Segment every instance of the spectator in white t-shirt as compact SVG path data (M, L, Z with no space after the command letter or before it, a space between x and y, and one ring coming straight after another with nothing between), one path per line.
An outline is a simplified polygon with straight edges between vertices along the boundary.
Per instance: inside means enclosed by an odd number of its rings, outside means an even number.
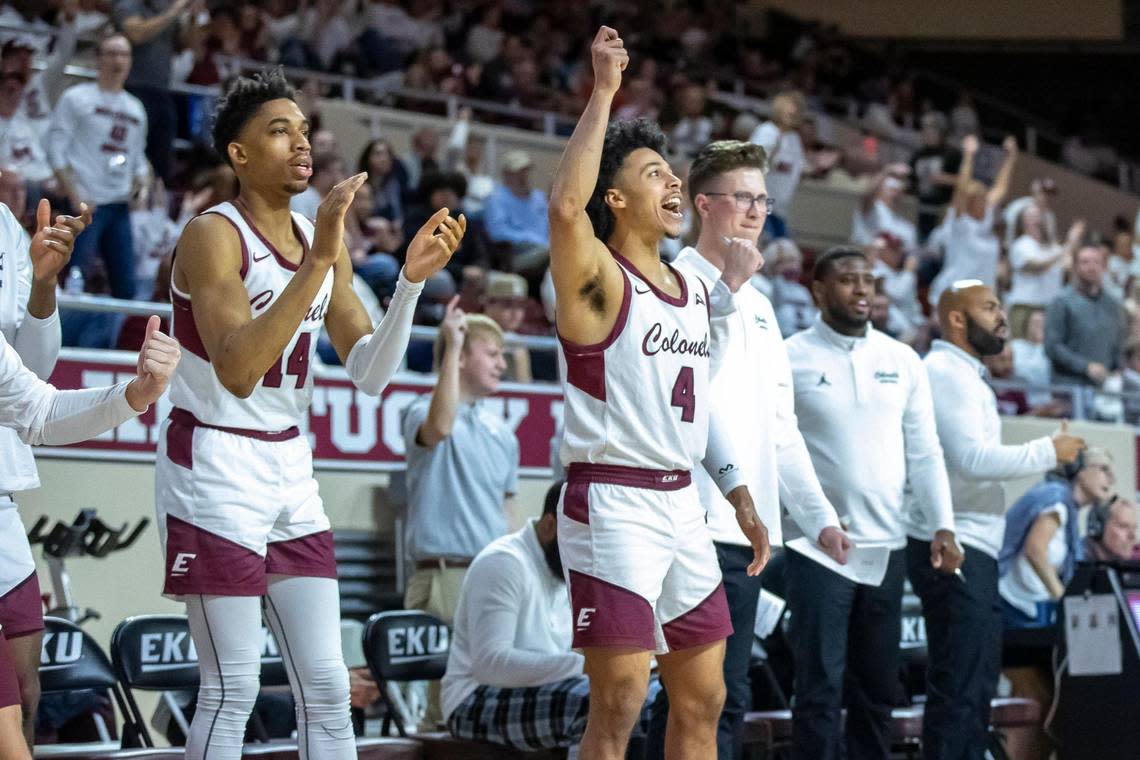
M1057 192L1056 182L1051 178L1046 177L1034 179L1030 184L1030 195L1020 197L1010 202L1003 213L1006 223L1006 244L1010 246L1016 237L1017 222L1023 211L1031 204L1035 204L1041 213L1044 234L1048 241L1057 242L1058 236L1056 216L1052 208L1052 198Z
M963 156L950 204L941 227L939 239L945 251L941 270L931 283L928 298L930 304L936 305L942 292L953 283L960 280L975 279L992 288L996 288L997 272L1001 249L1000 242L994 231L994 219L998 208L1005 197L1018 152L1016 139L1008 136L1003 144L1005 157L991 189L971 177L979 142L975 136L967 136L963 142Z
M872 263L872 275L882 283L882 290L890 300L890 326L895 337L908 344L912 342L927 320L918 301L917 282L917 256L906 254L901 240L886 232L880 232L864 250L867 257Z
M78 208L81 200L96 205L93 222L76 241L72 262L87 274L91 273L94 256L99 255L105 261L112 297L129 299L135 296L134 256L128 202L147 182L150 172L145 153L148 120L142 103L123 88L131 67L132 48L123 34L113 34L100 41L96 56L97 81L75 85L64 92L54 112L48 138L48 154L61 188L70 199L73 210Z
M1024 335L1025 323L1031 310L1046 308L1061 291L1064 271L1071 265L1072 257L1084 233L1085 225L1083 220L1076 221L1069 229L1064 246L1055 243L1048 235L1041 210L1034 202L1024 208L1017 220L1014 241L1009 251L1009 261L1011 269L1011 287L1006 297L1012 335L1017 338Z
M1030 312L1027 318L1024 338L1016 338L1011 341L1014 362L1013 375L1015 379L1032 386L1049 386L1052 380L1052 363L1045 351L1044 343L1046 319L1044 310L1037 309Z
M818 313L810 292L801 282L803 262L803 254L793 241L786 237L771 242L764 250L763 255L768 264L765 269L770 285L769 297L776 315L781 334L785 338L809 327L814 323Z
M879 233L886 232L901 241L904 253L914 253L917 248L917 234L915 224L900 213L901 200L909 182L910 169L906 164L896 163L887 166L875 177L853 214L850 243L862 247L870 245Z
M772 104L772 120L763 123L752 132L750 141L764 147L767 154L768 170L765 176L769 196L774 200L773 211L768 215L766 229L769 237L775 239L787 236L787 224L796 190L806 163L804 149L798 130L802 122L806 106L803 95L796 90L775 95Z

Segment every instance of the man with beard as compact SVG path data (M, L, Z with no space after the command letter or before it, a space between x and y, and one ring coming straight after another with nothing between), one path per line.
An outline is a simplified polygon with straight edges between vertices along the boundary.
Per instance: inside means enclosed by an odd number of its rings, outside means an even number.
M572 621L568 615L569 601L558 543L557 507L563 484L557 481L547 492L541 517L531 519L519 531L495 540L477 555L464 579L455 616L447 670L442 682L442 707L450 732L459 738L484 740L526 751L576 745L584 733L588 710L589 678L583 673L584 657L571 649ZM641 728L647 724L649 707L659 688L654 680L641 714Z
M876 548L889 553L884 574L877 585L855 582L793 550L786 552L786 597L791 616L796 698L793 714L794 757L815 760L875 760L890 756L890 713L897 684L902 593L905 573L904 488L908 484L925 519L927 548L923 563L949 575L961 565L962 555L955 540L950 492L936 429L929 380L914 350L869 327L870 302L874 289L873 265L859 248L839 247L823 252L814 265L812 291L821 316L812 327L791 337L786 344L792 370L796 416L824 494L836 509L845 532L857 548ZM785 543L803 535L795 521L784 520ZM845 700L847 711L845 743L841 709Z
M1000 425L995 396L986 381L982 358L1002 353L1008 334L1007 319L993 290L977 279L954 282L939 298L938 314L943 340L936 340L924 360L933 396L938 433L949 477L955 524L966 555L960 578L933 571L928 565L930 521L915 509L907 509L907 559L909 579L922 601L928 642L929 658L923 736L923 756L929 760L958 760L984 757L989 721L990 701L996 689L1000 667L1002 625L998 587L998 554L1003 542L1005 501L1002 481L1043 472L1076 459L1085 442L1064 432L1016 446L1001 445Z

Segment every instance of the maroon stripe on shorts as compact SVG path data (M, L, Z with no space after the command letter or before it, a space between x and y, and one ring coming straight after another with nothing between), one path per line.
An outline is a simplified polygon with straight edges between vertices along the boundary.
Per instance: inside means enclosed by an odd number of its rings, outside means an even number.
M173 516L166 515L165 582L163 593L172 595L191 594L204 594L242 596L260 596L266 593L266 559L253 550Z
M592 576L571 569L568 571L574 630L572 648L595 647L615 648L626 647L653 651L656 647L654 614L649 601L629 590Z
M725 639L733 632L727 601L722 582L696 607L663 625L663 633L669 650L674 651L698 646Z
M175 418L171 414L171 424L167 427L166 438L166 456L174 464L193 470L193 438L194 426L187 424Z
M6 630L0 636L0 708L5 708L22 703L17 674L9 649L6 637Z
M0 624L5 638L12 639L36 633L44 629L43 612L43 604L37 573L33 570L27 578L14 587L0 598Z
M293 539L271 542L267 545L266 573L292 576L337 578L333 536L331 529Z
M662 491L671 491L680 490L691 485L691 476L689 471L683 470L668 471L617 465L574 462L570 464L567 470L567 481L569 485L577 482L602 483Z
M569 519L585 524L589 524L589 500L588 495L589 481L579 480L566 483L563 499L562 509L565 516Z
M175 407L171 411L169 417L173 423L186 426L192 429L198 427L221 431L231 434L268 442L279 442L289 440L297 437L301 434L297 425L280 431L268 431L213 425L201 422L191 413L183 409Z

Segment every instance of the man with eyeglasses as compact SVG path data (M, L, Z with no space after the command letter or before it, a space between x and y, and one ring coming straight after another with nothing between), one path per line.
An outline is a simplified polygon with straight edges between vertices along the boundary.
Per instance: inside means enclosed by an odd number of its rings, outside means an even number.
M724 359L711 377L710 399L735 452L749 452L741 466L761 519L775 531L768 536L774 544L780 541L780 503L786 504L793 518L836 562L845 562L849 541L839 528L838 516L822 490L797 427L790 367L773 307L766 297L746 282L733 295L735 307L724 332L717 333ZM731 249L751 249L757 258L756 244L773 201L766 193L764 149L752 143L720 140L701 149L690 169L688 194L702 223L696 246L683 249L673 264L681 271L702 280L710 290L720 278ZM733 508L710 477L702 471L694 476L705 509L724 583L734 632L727 638L724 665L726 699L717 730L717 758L725 760L741 757L740 730L752 698L748 675L754 626L762 576L747 576L752 549L737 525ZM663 736L669 705L664 690L653 706L649 743L652 757L663 757Z

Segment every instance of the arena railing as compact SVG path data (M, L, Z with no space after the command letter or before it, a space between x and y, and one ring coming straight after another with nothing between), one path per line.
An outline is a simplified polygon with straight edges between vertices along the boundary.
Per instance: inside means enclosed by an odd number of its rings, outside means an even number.
M111 313L129 316L145 316L156 315L169 320L173 309L170 303L139 300L116 299L111 297L85 294L81 295L61 293L56 297L60 310L96 313ZM509 333L506 337L507 345L513 347L524 347L528 350L553 353L557 346L556 338L548 336ZM413 325L411 339L434 342L438 333L438 328L429 326Z
M1068 385L1033 385L1015 381L991 379L990 384L999 395L1010 392L1022 394L1027 404L1032 407L1040 406L1048 401L1061 401L1068 405L1067 418L1108 422L1123 422L1134 425L1140 433L1140 393L1113 393L1094 388ZM112 313L133 316L157 315L168 320L173 309L170 303L139 300L127 300L88 294L80 295L60 293L57 298L61 310L97 313ZM530 351L554 353L557 347L556 337L510 333L506 336L508 347L526 347ZM411 334L412 340L434 342L439 331L437 327L414 325Z

